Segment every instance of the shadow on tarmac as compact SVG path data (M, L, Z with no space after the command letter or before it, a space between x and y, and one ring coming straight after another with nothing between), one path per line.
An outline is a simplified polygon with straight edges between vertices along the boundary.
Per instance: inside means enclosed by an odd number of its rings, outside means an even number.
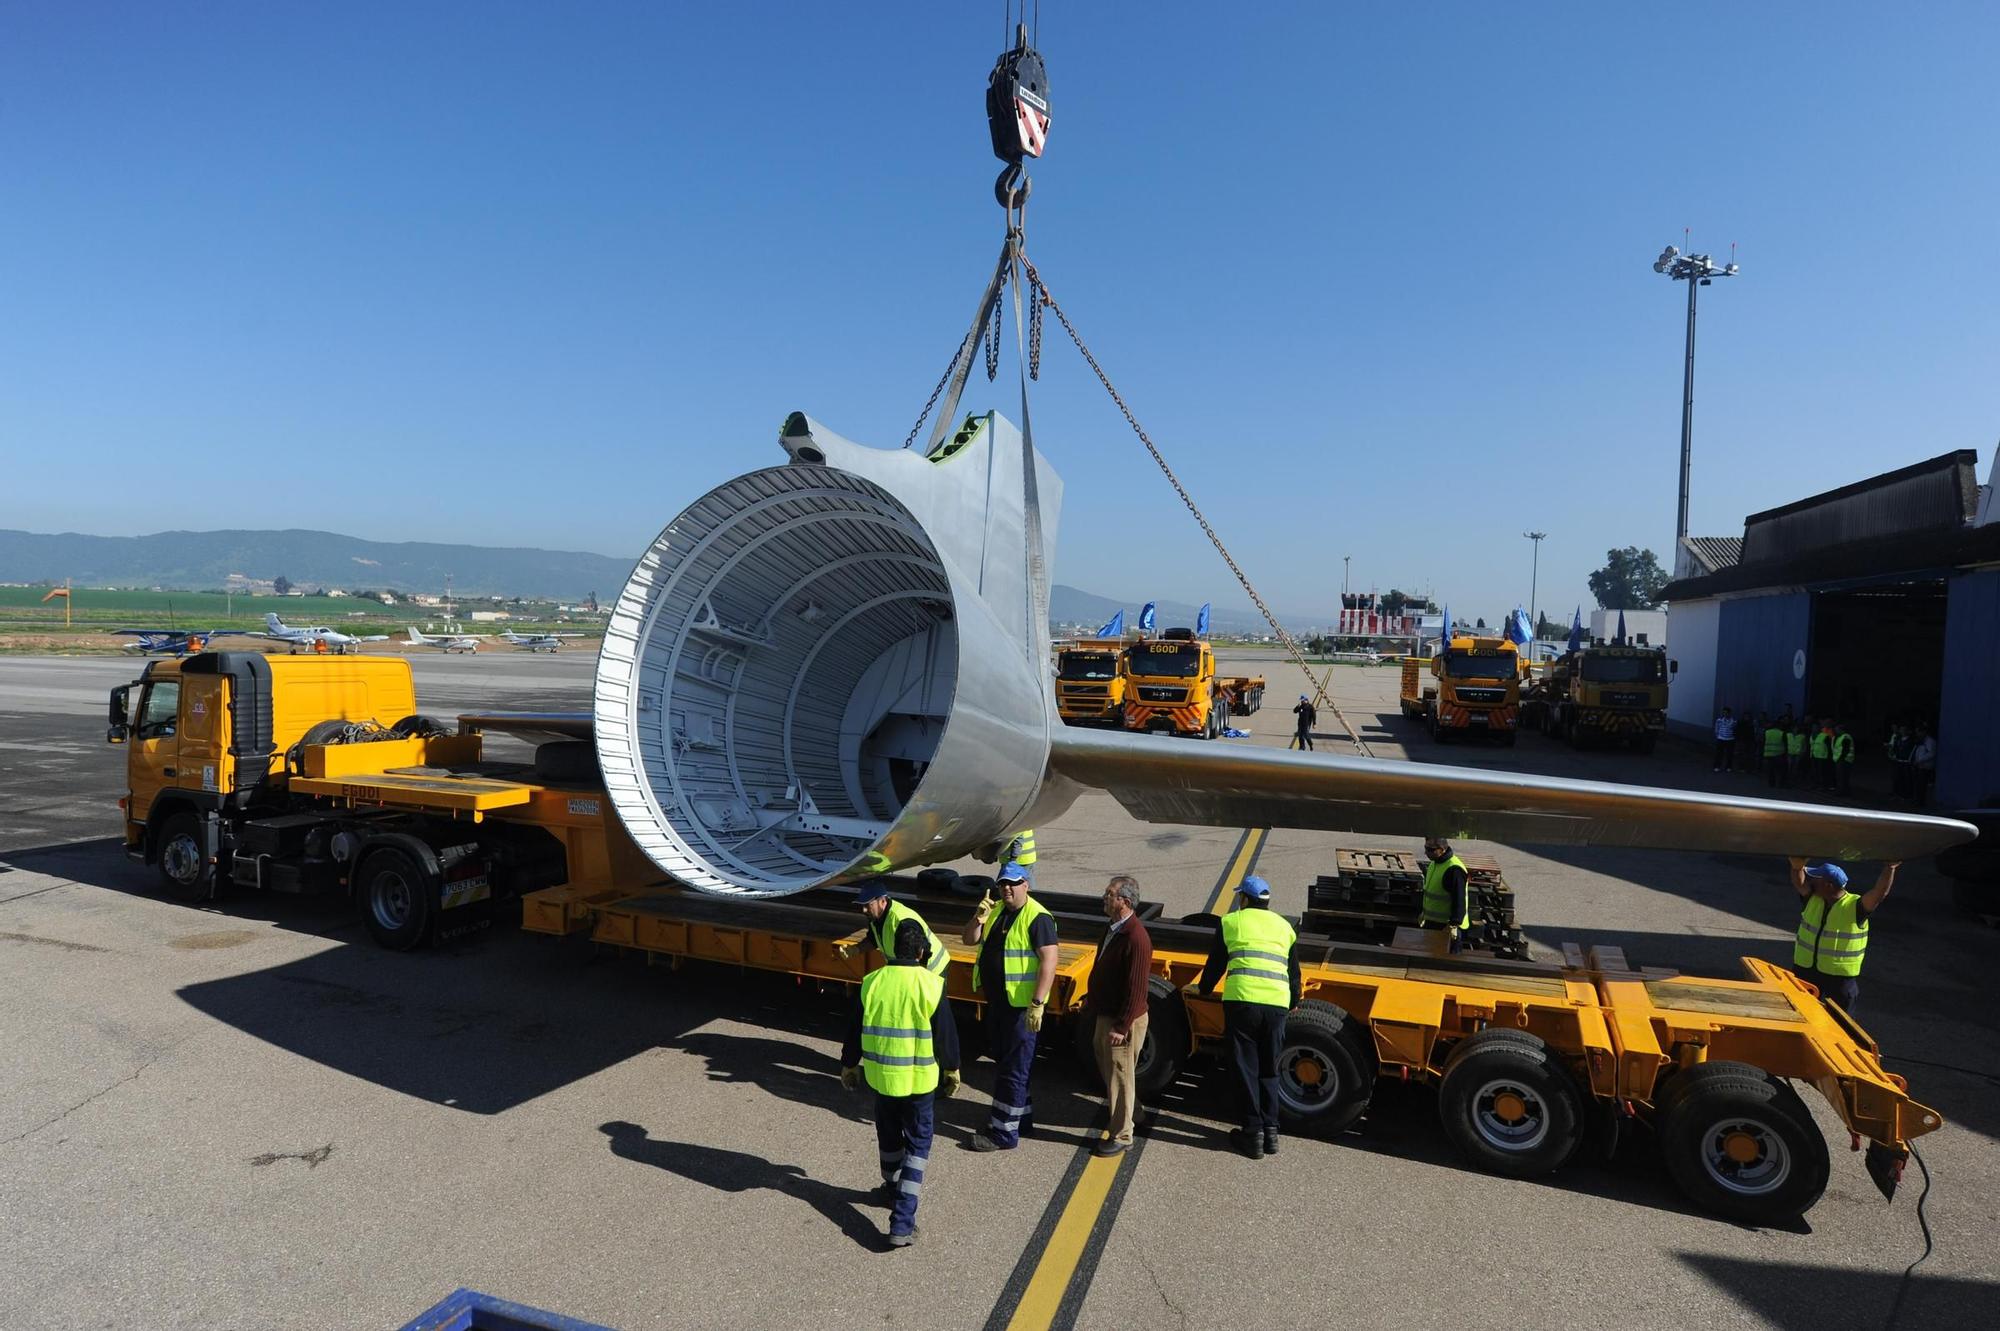
M1992 1310L2000 1295L2000 1283L1965 1278L1855 1270L1845 1267L1758 1261L1683 1251L1677 1257L1748 1311L1779 1331L1818 1331L1831 1326L1881 1328L1885 1331L1950 1326L1991 1325Z
M726 1193L768 1190L802 1200L858 1245L872 1250L886 1248L884 1232L859 1207L875 1199L873 1192L835 1186L812 1179L800 1165L778 1165L749 1153L651 1137L645 1128L629 1122L613 1121L599 1125L614 1155L666 1171L686 1181Z

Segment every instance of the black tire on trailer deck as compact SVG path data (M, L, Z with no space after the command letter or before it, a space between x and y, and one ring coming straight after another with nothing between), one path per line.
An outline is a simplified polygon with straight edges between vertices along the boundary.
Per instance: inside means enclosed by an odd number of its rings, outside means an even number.
M534 769L537 774L556 781L595 781L600 774L594 742L585 740L566 740L543 743L536 747L534 757Z
M940 894L952 892L957 889L959 875L952 868L932 867L921 870L916 876L917 887L921 891Z
M1154 975L1148 979L1148 1028L1135 1068L1135 1090L1140 1101L1154 1101L1178 1079L1191 1045L1189 1022L1180 993L1168 980ZM1100 1091L1104 1088L1095 1050L1095 1019L1079 1011L1070 1017L1072 1050L1079 1073L1088 1085Z
M420 946L428 939L437 911L437 890L431 874L408 852L392 845L365 850L353 876L353 895L369 933L382 948L405 952Z
M1767 1071L1744 1063L1722 1061L1699 1064L1673 1077L1654 1115L1656 1137L1666 1169L1689 1200L1706 1211L1753 1224L1783 1224L1800 1218L1823 1195L1831 1170L1826 1140L1796 1090Z
M204 847L200 816L194 809L182 809L169 814L162 823L155 846L156 863L164 892L174 900L192 904L206 901L215 895L214 866L208 863Z
M452 733L449 727L436 718L421 714L411 714L398 721L391 729L398 738L426 737L425 738L446 736Z
M1582 1096L1573 1078L1539 1038L1517 1030L1487 1030L1461 1041L1448 1060L1439 1093L1439 1112L1444 1133L1470 1162L1493 1173L1525 1178L1555 1172L1577 1152L1585 1135Z
M995 892L997 881L992 875L978 874L957 875L953 884L953 890L961 895L982 896Z
M1279 1060L1278 1093L1281 1118L1295 1129L1326 1135L1337 1134L1352 1126L1367 1110L1380 1067L1367 1029L1337 1005L1319 1000L1306 1000L1287 1017Z

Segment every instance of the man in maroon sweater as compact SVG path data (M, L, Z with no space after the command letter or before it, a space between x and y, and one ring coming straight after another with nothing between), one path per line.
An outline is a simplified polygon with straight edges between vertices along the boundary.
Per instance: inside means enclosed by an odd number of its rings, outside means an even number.
M1099 1070L1107 1089L1109 1128L1107 1136L1092 1149L1099 1156L1115 1155L1130 1149L1137 1106L1135 1071L1148 1026L1148 985L1152 956L1150 936L1135 911L1140 901L1139 885L1131 876L1112 877L1103 894L1103 909L1111 924L1091 970L1085 1001L1086 1014L1094 1020L1094 1042Z

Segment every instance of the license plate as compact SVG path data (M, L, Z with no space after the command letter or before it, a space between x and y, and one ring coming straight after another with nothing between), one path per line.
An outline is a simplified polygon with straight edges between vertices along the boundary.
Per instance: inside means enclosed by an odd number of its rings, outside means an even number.
M1472 726L1485 726L1489 724L1489 717L1484 713L1479 712L1469 713L1468 720L1468 724Z

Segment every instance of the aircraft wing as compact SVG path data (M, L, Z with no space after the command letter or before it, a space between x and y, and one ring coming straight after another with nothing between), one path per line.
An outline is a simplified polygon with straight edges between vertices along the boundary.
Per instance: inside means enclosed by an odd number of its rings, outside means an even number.
M573 740L595 741L595 724L593 714L589 712L484 712L460 714L461 727L510 735L530 743L538 743Z
M1429 834L1521 844L1581 844L1865 860L1899 860L1925 855L1974 839L1978 829L1957 820L1904 813L1815 805L1409 762L1313 754L1259 747L1183 742L1142 735L1061 728L1052 737L1050 770L1081 785L1107 790L1134 816L1155 823L1236 827L1282 827L1415 837Z

